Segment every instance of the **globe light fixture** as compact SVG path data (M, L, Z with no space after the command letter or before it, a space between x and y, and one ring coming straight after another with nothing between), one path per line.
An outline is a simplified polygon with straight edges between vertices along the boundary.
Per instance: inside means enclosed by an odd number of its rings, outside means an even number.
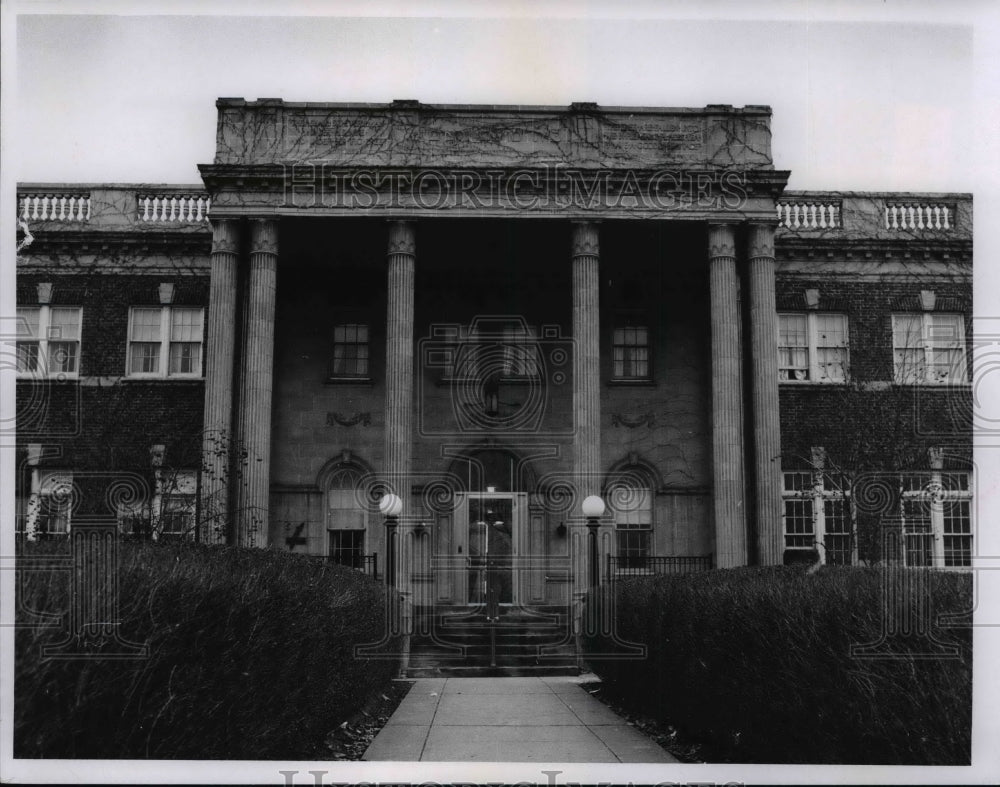
M403 503L400 497L394 494L390 493L383 496L379 503L379 509L382 514L387 517L398 517L402 511Z
M588 519L595 518L600 518L605 513L606 507L602 498L596 495L590 495L582 502L582 512Z

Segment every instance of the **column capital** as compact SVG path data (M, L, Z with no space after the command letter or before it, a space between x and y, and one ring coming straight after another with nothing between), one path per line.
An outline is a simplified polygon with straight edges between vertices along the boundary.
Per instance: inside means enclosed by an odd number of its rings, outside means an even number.
M775 224L768 222L750 222L747 246L749 259L762 258L774 258L774 246Z
M276 220L267 218L253 218L250 223L250 253L255 255L259 253L277 255L278 251L278 233Z
M237 220L231 219L215 219L210 222L213 231L211 253L225 253L234 254L238 253L239 241L239 224Z
M708 227L709 258L734 258L736 254L735 241L735 224L731 222L709 222Z
M403 254L415 256L415 227L413 221L403 220L389 220L388 254Z
M572 237L571 241L573 257L586 256L599 256L599 231L597 223L592 221L577 220L572 222Z

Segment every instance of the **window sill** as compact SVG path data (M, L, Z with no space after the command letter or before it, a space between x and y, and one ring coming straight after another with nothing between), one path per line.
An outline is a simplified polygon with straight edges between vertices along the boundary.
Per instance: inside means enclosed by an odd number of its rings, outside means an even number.
M970 381L953 381L933 383L929 382L903 383L893 381L889 384L894 388L913 389L948 390L958 388L971 389L972 385Z
M16 378L17 382L22 383L40 383L38 382L67 384L70 383L78 383L81 377L77 374L71 374L60 373L48 375L34 374L18 374Z
M332 385L336 386L345 385L349 385L370 386L374 384L374 379L370 377L329 377L324 380L324 385Z
M653 378L638 378L634 379L620 378L611 378L606 381L606 384L611 387L656 387L657 383Z
M843 387L848 385L848 381L835 381L813 380L778 380L779 385L804 386L833 387Z

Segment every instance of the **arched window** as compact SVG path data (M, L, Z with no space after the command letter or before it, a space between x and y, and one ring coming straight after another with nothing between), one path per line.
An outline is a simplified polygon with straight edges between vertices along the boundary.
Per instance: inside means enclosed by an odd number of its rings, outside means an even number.
M643 473L626 472L614 478L605 490L606 502L615 520L615 542L618 564L622 568L646 568L647 559L652 553L653 511L653 494L651 484Z
M326 493L326 524L328 535L328 555L332 561L358 569L365 569L365 546L368 512L360 482L363 472L351 465L342 465L333 471L329 478Z

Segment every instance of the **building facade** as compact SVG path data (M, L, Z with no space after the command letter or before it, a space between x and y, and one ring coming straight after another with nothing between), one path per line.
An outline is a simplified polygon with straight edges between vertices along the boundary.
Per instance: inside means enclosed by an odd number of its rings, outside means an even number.
M387 532L377 504L390 491L402 498L395 579L416 606L479 604L564 605L579 597L590 581L583 499L596 494L607 504L597 529L601 581L632 573L803 561L846 564L885 559L938 567L969 566L975 546L971 437L972 208L970 195L786 191L789 173L773 167L768 107L681 109L489 106L297 104L274 99L219 99L216 155L197 186L23 183L19 190L18 321L13 333L18 373L18 527L26 539L60 537L81 516L114 517L125 533L275 548L325 557L384 575Z

